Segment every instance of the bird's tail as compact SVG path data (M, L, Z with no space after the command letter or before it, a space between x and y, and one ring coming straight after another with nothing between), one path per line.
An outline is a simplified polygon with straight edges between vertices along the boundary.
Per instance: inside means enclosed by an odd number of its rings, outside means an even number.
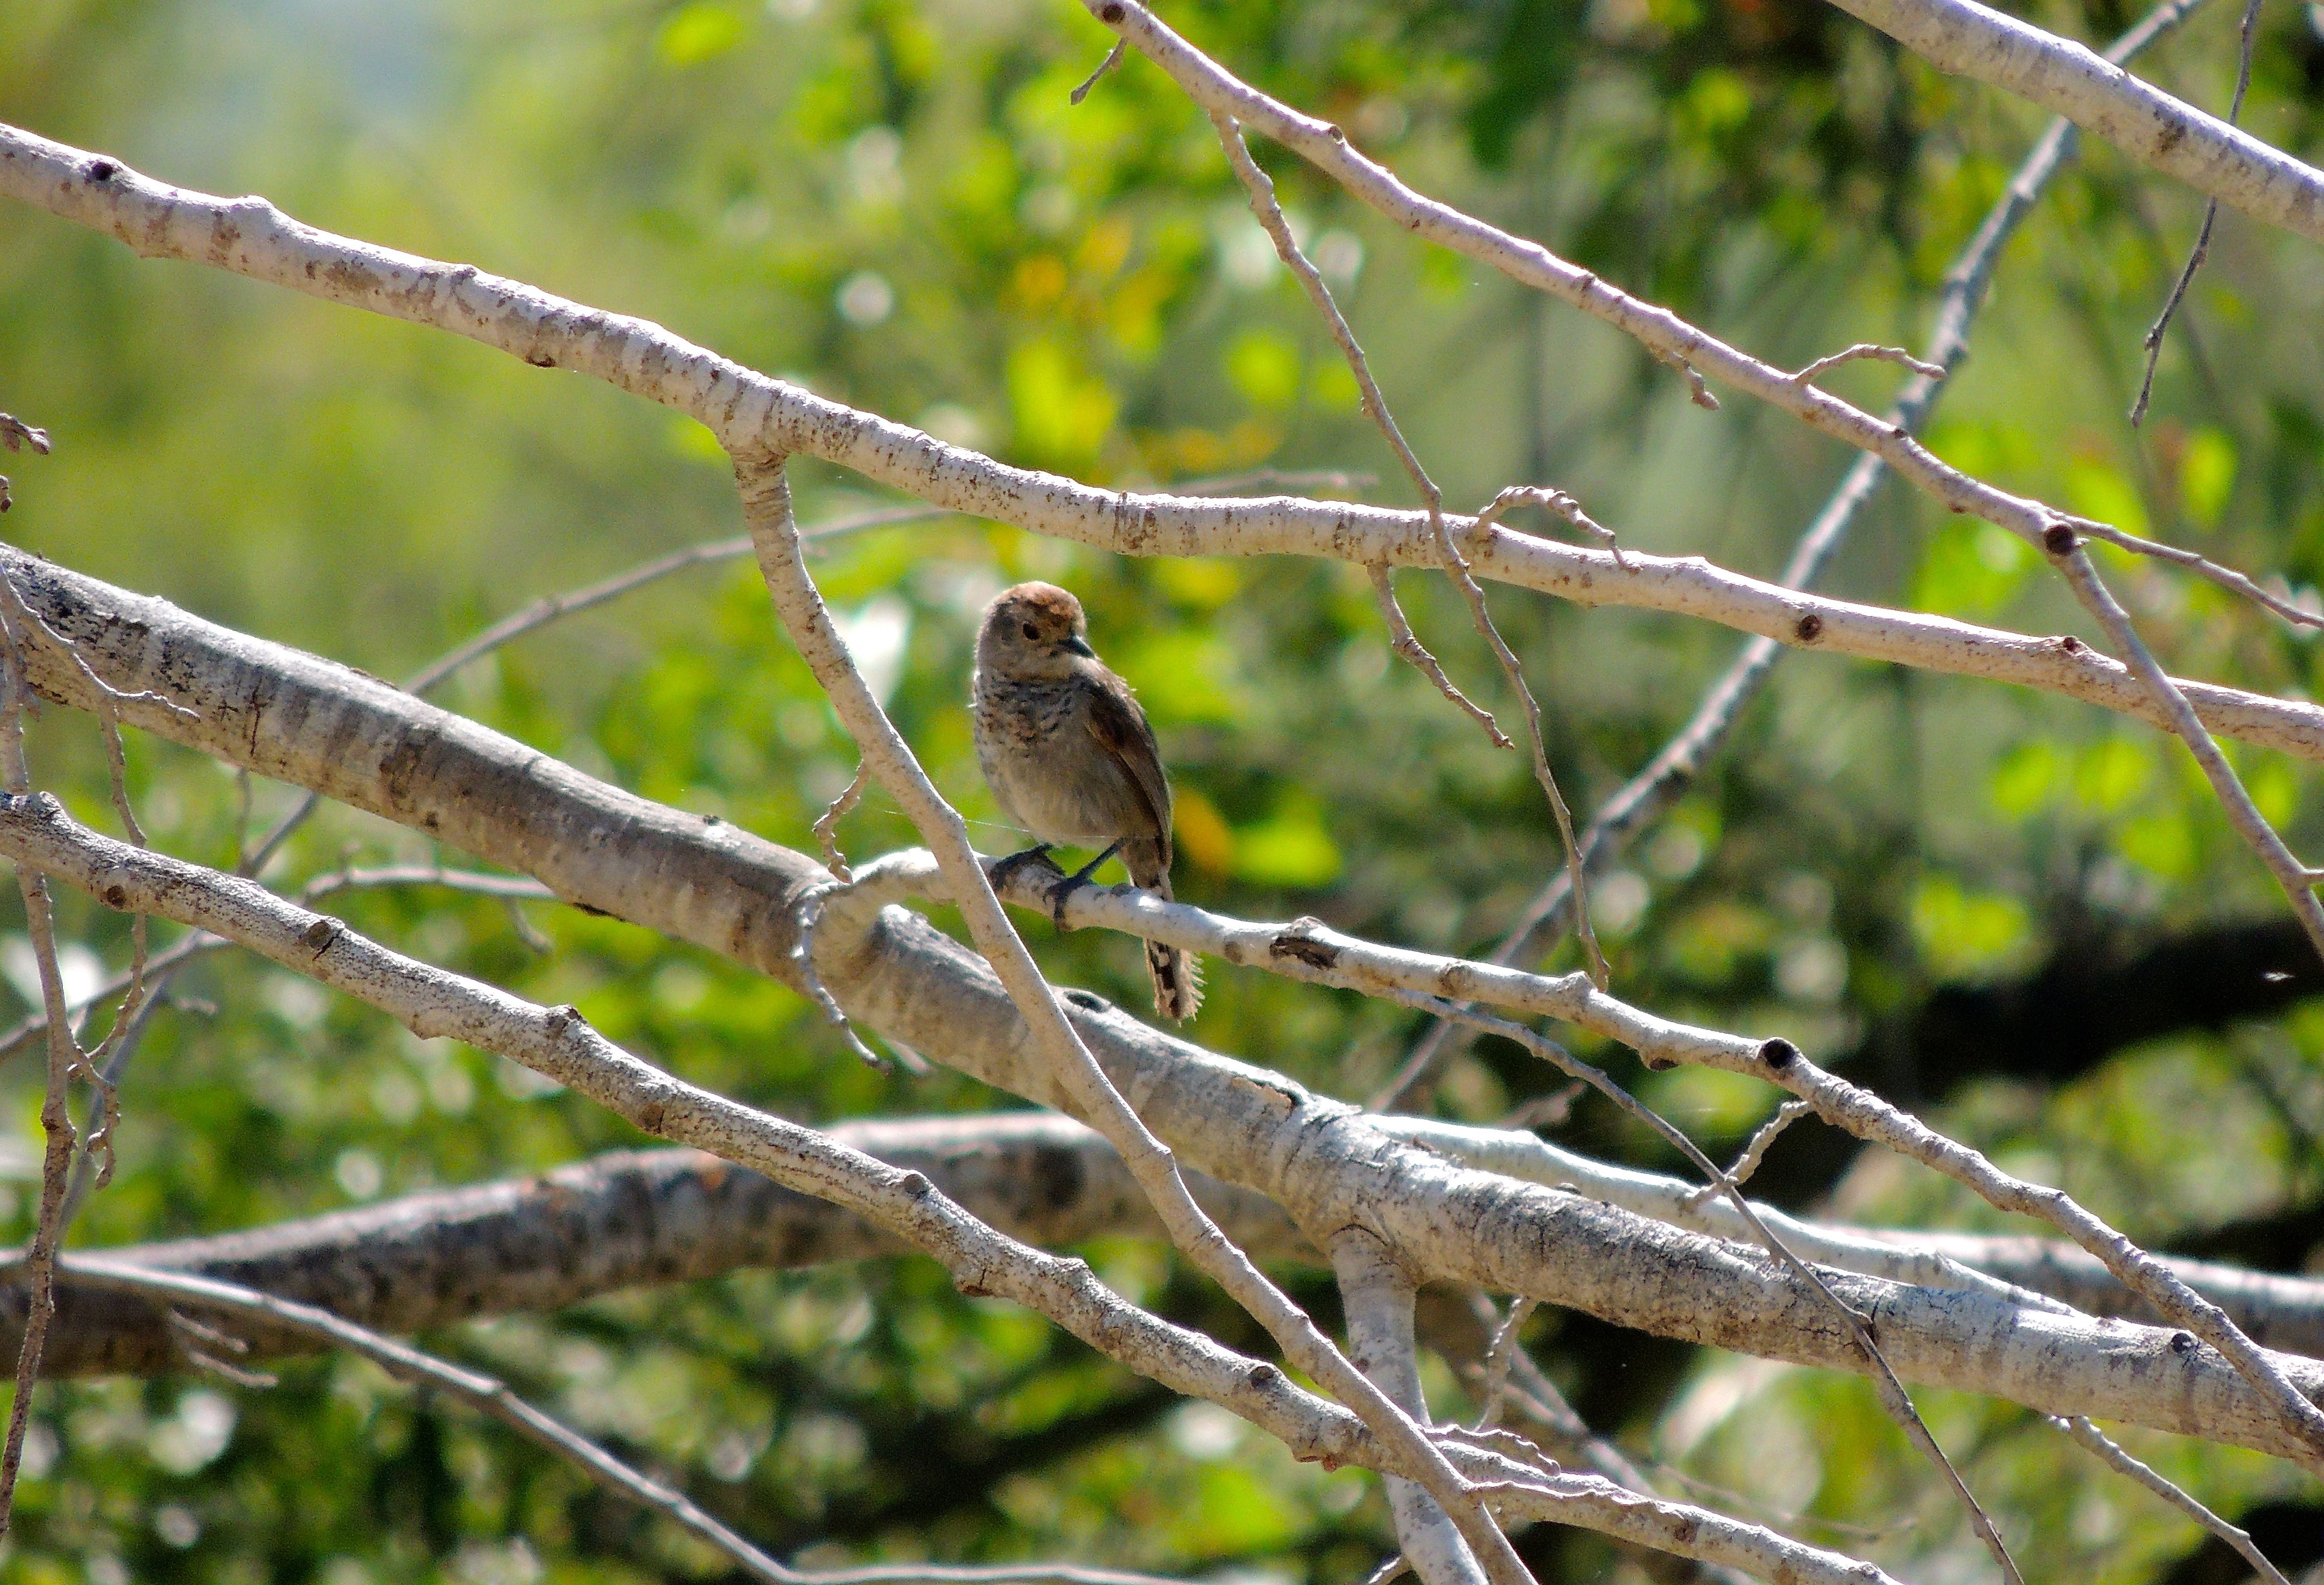
M1203 990L1199 959L1180 948L1149 941L1144 945L1157 1014L1178 1022L1193 1018L1200 1006ZM1133 852L1126 843L1123 856L1133 883L1167 900L1172 898L1168 870L1158 847Z

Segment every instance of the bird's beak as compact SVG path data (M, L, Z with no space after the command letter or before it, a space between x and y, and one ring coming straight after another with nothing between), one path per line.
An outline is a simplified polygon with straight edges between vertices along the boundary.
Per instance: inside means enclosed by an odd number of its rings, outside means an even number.
M1094 652L1085 639L1076 635L1071 635L1060 641L1060 647L1069 652L1082 658L1095 659Z

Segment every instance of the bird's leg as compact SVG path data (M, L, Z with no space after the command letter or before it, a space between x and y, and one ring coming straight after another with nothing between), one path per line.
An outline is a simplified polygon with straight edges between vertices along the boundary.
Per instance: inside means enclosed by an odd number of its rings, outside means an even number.
M987 872L989 881L996 892L1005 890L1021 868L1039 868L1060 873L1050 855L1051 843L1037 843L1031 847L993 862Z
M1065 876L1052 888L1051 898L1053 924L1062 932L1068 928L1061 916L1065 902L1077 888L1090 883L1090 878L1095 871L1116 853L1124 843L1119 839L1070 876Z

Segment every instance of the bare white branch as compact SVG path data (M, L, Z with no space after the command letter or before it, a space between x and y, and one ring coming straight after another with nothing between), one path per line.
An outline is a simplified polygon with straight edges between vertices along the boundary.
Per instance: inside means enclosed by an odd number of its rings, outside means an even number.
M1833 5L1896 39L1942 70L1997 86L2068 118L2131 157L2255 218L2313 241L2324 242L2324 174L2258 139L2158 89L2086 47L1970 0L1832 0Z
M1358 1367L1418 1424L1429 1424L1429 1414L1420 1381L1414 1324L1415 1290L1377 1239L1359 1229L1348 1229L1333 1240L1329 1253L1341 1294L1347 1327L1348 1351ZM1485 1576L1450 1518L1421 1487L1393 1478L1385 1484L1401 1554L1425 1585L1480 1585Z
M0 130L0 191L117 236L145 255L193 259L326 299L458 333L537 363L575 367L694 417L738 444L814 455L944 507L1131 555L1323 555L1367 566L1436 566L1426 514L1286 497L1224 500L1108 491L1001 464L752 372L646 322L607 314L509 280L325 234L290 220L260 198L226 200L163 185L99 157L10 128ZM2168 727L2168 713L2126 668L2072 638L2033 638L1934 617L1826 599L1723 571L1701 559L1627 556L1627 570L1605 554L1500 530L1470 537L1470 520L1449 517L1477 575L1587 604L1616 604L1695 616L1800 647L2046 689ZM2225 734L2324 762L2324 707L2190 682L2179 687L2208 725ZM1987 517L2039 533L2046 508L2012 513L2003 497ZM125 705L124 719L152 725L151 705Z
M1084 1341L1176 1391L1218 1403L1280 1439L1300 1458L1353 1464L1436 1486L1441 1467L1455 1470L1450 1488L1470 1502L1480 1492L1504 1516L1574 1524L1685 1556L1735 1562L1767 1580L1856 1585L1887 1580L1875 1569L1696 1507L1638 1502L1590 1479L1554 1476L1504 1457L1457 1429L1428 1440L1431 1461L1415 1460L1341 1406L1296 1387L1282 1371L1127 1304L1097 1282L1084 1261L1057 1258L1004 1237L944 1196L924 1175L889 1166L831 1138L683 1083L605 1041L570 1007L547 1009L389 951L331 918L298 907L245 880L119 843L77 826L52 798L41 795L0 803L0 852L37 865L107 902L205 928L391 1014L424 1038L449 1037L510 1057L588 1096L648 1132L702 1147L812 1196L844 1206L939 1258L964 1291L1008 1297L1046 1315Z
M9 563L28 597L111 678L136 687L166 680L198 710L198 723L158 711L142 725L189 747L321 791L506 868L536 875L561 898L687 941L805 989L796 952L800 906L831 883L821 864L732 827L637 798L349 668L217 628L169 606L19 557ZM1412 1269L1433 1278L1532 1297L1665 1335L1829 1368L1863 1368L1812 1295L1757 1255L1578 1198L1456 1168L1439 1154L1387 1143L1354 1110L1168 1037L1077 992L1071 1016L1089 1047L1187 1165L1274 1197L1311 1225L1372 1227ZM1831 1280L1844 1303L1881 1316L1881 1346L1905 1379L1998 1395L2050 1412L2126 1421L2280 1452L2301 1447L2277 1412L2211 1350L2173 1350L2168 1332L2047 1316L1978 1295L1934 1295L1847 1275ZM1015 1007L984 966L900 909L872 910L852 928L830 920L817 935L817 967L851 1018L963 1072L1045 1105L1074 1105L1034 1052ZM62 703L85 702L85 684L36 643L28 659L34 686ZM1767 1075L1754 1043L1719 1036L1700 1046L1700 1058ZM2278 1356L2279 1368L2324 1392L2324 1366ZM1682 1027L1648 1023L1637 1032L1650 1043Z
M1754 639L1711 685L1690 720L1592 817L1581 840L1585 867L1622 848L1636 833L1657 818L1717 751L1783 652L1779 640L1764 636ZM2074 127L2061 117L2046 128L1943 278L1931 345L1932 365L1950 372L1967 354L1969 331L2004 245L2075 149ZM1885 476L1886 465L1878 455L1861 454L1794 546L1778 581L1794 590L1810 587L1849 536L1857 516ZM1517 963L1560 925L1571 895L1563 873L1551 877L1495 949L1489 962ZM1462 1035L1459 1025L1434 1021L1396 1074L1369 1102L1374 1110L1390 1110L1424 1085ZM2175 28L2205 0L2163 0L2107 51L2107 60L2124 64ZM1889 424L1917 433L1941 395L1941 380L1921 375L1906 383L1886 416Z

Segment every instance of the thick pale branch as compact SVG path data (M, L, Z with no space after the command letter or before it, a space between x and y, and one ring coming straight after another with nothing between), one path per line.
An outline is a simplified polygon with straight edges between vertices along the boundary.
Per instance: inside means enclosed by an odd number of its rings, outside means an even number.
M808 892L829 883L819 863L723 824L652 805L349 669L199 622L161 602L133 597L23 558L14 565L20 587L120 686L157 687L199 714L131 717L171 740L335 797L450 843L500 868L536 874L564 898L728 955L799 988L795 918ZM1187 1165L1275 1198L1307 1225L1371 1227L1416 1274L1571 1306L1623 1325L1794 1361L1851 1369L1857 1358L1815 1301L1757 1255L1554 1191L1458 1169L1438 1154L1385 1142L1355 1109L1314 1096L1292 1082L1169 1037L1081 992L1071 993L1075 1027L1123 1092ZM2280 1451L2293 1444L2254 1391L2209 1350L2172 1351L2168 1332L2040 1316L1977 1295L1941 1296L1848 1276L1833 1285L1843 1300L1880 1313L1882 1347L1905 1379L1996 1394L2053 1413L2132 1422ZM890 908L857 932L826 926L816 936L823 979L854 1018L986 1083L1046 1104L1071 1106L1044 1066L1029 1058L1022 1023L983 963L914 917ZM85 683L36 647L28 657L35 687L69 704ZM2310 1387L2324 1387L2324 1366L2286 1366Z
M103 1250L106 1258L142 1267L209 1276L321 1307L372 1329L411 1335L483 1315L551 1311L622 1288L699 1280L745 1267L794 1268L892 1254L910 1245L851 1212L696 1150L617 1151L530 1177L420 1193L348 1211L234 1233ZM1019 1112L840 1124L826 1130L832 1138L904 1171L918 1171L979 1220L1026 1242L1055 1249L1103 1235L1164 1237L1118 1156L1087 1128L1051 1112ZM44 1371L50 1375L170 1373L181 1363L161 1312L135 1301L66 1284ZM1321 1260L1277 1206L1253 1193L1196 1178L1197 1196L1239 1243L1271 1259ZM26 1289L0 1286L0 1350L22 1332ZM297 1347L297 1339L260 1331L248 1338L259 1357Z
M1942 70L1999 87L2064 116L2137 160L2255 218L2313 241L2324 242L2324 173L2222 120L2187 105L2080 44L1969 0L1832 0L1832 4L1899 41Z
M0 805L0 852L42 867L108 902L206 928L392 1014L424 1037L453 1037L511 1057L579 1092L648 1131L705 1147L803 1192L851 1209L940 1259L964 1291L1008 1297L1045 1315L1086 1342L1177 1392L1218 1403L1274 1434L1301 1458L1355 1464L1438 1486L1446 1465L1461 1495L1485 1494L1499 1516L1576 1524L1686 1555L1759 1567L1770 1580L1865 1580L1868 1567L1700 1509L1639 1503L1591 1479L1554 1475L1459 1435L1427 1442L1434 1461L1416 1460L1336 1405L1299 1389L1276 1366L1246 1358L1126 1304L1097 1282L1084 1262L1053 1257L1008 1239L968 1214L920 1174L891 1167L830 1138L682 1083L603 1040L572 1008L546 1009L398 954L245 880L117 843L78 826L43 794Z
M862 1219L696 1151L617 1151L532 1177L414 1194L375 1205L234 1233L104 1250L110 1260L216 1277L324 1307L374 1329L412 1334L483 1314L552 1311L612 1290L713 1277L741 1267L798 1267L884 1255L908 1247ZM1115 1152L1090 1129L1054 1113L1019 1111L837 1124L834 1138L899 1168L921 1172L973 1214L1022 1240L1055 1249L1103 1234L1165 1237ZM1758 1212L1806 1259L1920 1288L1964 1290L2039 1307L2045 1298L2093 1315L2153 1321L2154 1314L2088 1253L2063 1242L2024 1236L1851 1227L1803 1221L1762 1204ZM1416 1118L1373 1118L1372 1128L1482 1171L1572 1193L1695 1231L1739 1242L1748 1231L1722 1200L1703 1201L1685 1181L1601 1163L1521 1131L1479 1129ZM2166 1256L2171 1269L2270 1349L2324 1357L2324 1282ZM178 1359L159 1313L67 1285L44 1373L166 1373ZM1279 1208L1256 1193L1196 1178L1197 1196L1238 1244L1266 1259L1315 1263L1321 1258ZM0 1354L12 1347L23 1318L24 1289L0 1286ZM290 1343L262 1333L252 1340L262 1354Z
M1367 1376L1416 1423L1428 1424L1428 1411L1420 1380L1414 1328L1415 1288L1376 1238L1360 1230L1347 1230L1333 1240L1330 1253L1346 1320L1348 1353ZM1386 1484L1395 1531L1402 1553L1423 1585L1478 1585L1485 1577L1452 1523L1423 1489L1408 1481L1390 1479Z

